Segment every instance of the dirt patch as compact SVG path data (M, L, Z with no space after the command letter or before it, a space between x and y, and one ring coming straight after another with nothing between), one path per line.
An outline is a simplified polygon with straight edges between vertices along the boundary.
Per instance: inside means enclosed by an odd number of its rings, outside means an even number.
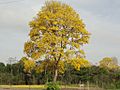
M60 90L83 90L85 89L81 89L73 88L63 88Z

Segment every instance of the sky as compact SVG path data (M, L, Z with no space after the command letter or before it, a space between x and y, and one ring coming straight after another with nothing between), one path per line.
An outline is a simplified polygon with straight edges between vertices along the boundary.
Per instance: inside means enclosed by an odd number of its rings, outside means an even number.
M83 49L85 50L87 59L94 64L96 64L105 57L117 57L120 65L120 0L58 0L69 5L73 7L83 20L86 25L87 30L91 33L91 36L89 44L84 46ZM23 53L24 43L28 40L28 36L30 29L28 23L33 19L44 4L45 2L45 0L0 0L0 62L4 62L5 63L7 62L9 57L16 57L18 61L22 56L26 55Z

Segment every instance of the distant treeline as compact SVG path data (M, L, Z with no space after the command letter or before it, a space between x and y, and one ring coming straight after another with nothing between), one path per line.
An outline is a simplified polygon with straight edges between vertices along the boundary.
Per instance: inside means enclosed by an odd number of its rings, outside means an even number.
M110 88L120 88L120 70L119 68L115 69L109 69L105 67L97 66L93 65L90 67L84 67L79 70L75 70L74 68L69 65L67 65L67 67L64 73L63 74L59 74L58 81L62 84L68 85L69 84L77 84L81 83L86 84L88 82L93 85L98 85L99 87ZM24 71L24 67L23 67L22 63L18 62L18 63L11 64L7 64L5 65L4 63L0 63L0 84L3 85L11 85L9 84L18 85L24 85L33 84L31 85L38 84L46 84L44 83L52 81L52 76L53 78L52 72L46 69L44 72L40 73L36 73L36 71L34 70L30 71L32 72L27 73Z

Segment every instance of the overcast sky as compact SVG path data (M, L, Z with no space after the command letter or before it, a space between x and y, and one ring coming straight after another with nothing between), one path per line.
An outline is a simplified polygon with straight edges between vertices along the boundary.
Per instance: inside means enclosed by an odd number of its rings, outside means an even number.
M87 59L91 62L95 64L96 63L104 57L108 56L111 57L117 57L119 61L120 59L120 0L60 0L61 2L66 3L72 6L80 15L86 25L87 30L92 34L90 39L90 43L84 47L86 53ZM28 22L32 20L33 18L41 8L44 4L45 0L0 0L0 62L5 62L7 61L9 57L17 57L17 59L20 59L24 55L23 51L24 43L28 38L28 34L30 30L29 25L28 27Z

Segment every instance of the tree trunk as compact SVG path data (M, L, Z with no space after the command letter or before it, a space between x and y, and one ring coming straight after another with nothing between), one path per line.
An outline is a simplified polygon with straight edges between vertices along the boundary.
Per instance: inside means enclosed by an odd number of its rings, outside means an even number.
M53 77L53 82L56 82L57 80L58 75L58 71L59 70L55 69L54 78Z

